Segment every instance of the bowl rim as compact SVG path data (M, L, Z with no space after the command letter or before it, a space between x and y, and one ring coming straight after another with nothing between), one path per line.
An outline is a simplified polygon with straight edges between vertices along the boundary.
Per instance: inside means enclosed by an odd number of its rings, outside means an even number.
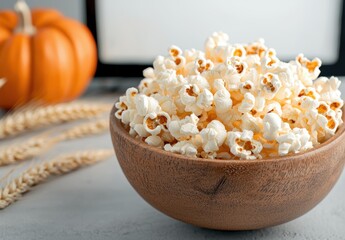
M300 160L302 155L306 158L313 155L318 154L328 149L333 145L337 145L341 140L345 141L345 116L344 112L345 108L345 104L342 108L343 113L342 116L343 123L338 128L335 135L334 135L326 141L309 150L301 152L291 155L281 156L266 158L249 160L227 159L208 159L196 157L192 157L176 153L166 151L162 149L152 146L129 135L129 132L124 128L124 124L118 119L115 116L116 107L114 105L111 111L110 116L110 132L115 131L122 135L126 140L147 150L161 154L166 156L185 161L193 161L201 163L218 164L224 164L228 163L235 164L260 164L276 162L283 162Z

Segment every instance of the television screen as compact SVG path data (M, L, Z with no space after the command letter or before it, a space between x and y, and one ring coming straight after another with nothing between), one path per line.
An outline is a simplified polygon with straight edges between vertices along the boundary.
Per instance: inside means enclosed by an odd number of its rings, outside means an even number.
M287 1L265 0L246 0L242 1L228 0L176 0L172 1L154 0L143 1L137 0L99 0L95 2L97 21L97 31L100 61L106 64L150 64L157 55L167 54L167 49L170 45L175 44L183 49L188 48L202 49L205 39L215 31L222 31L228 33L231 43L238 43L255 41L259 38L264 38L267 45L276 49L279 57L284 60L290 60L300 53L304 53L308 58L319 57L325 64L332 65L338 60L340 42L342 1L338 0L329 1L325 0L291 0Z

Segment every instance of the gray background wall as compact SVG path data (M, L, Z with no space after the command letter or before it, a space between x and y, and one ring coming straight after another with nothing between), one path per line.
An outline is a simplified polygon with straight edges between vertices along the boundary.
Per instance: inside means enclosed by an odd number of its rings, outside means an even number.
M84 21L85 23L84 8L85 10L84 1L82 0L27 0L26 2L28 3L30 7L38 7L36 6L43 7L56 8L62 12L67 16L74 18L80 21ZM17 0L0 0L0 8L1 10L5 9L10 8L12 9L16 1Z

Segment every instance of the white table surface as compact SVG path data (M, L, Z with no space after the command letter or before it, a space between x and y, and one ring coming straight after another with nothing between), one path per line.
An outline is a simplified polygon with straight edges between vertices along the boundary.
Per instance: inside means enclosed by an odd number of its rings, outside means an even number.
M136 193L127 181L120 168L115 156L106 161L94 166L82 169L76 172L54 179L36 187L19 201L4 210L0 211L0 240L15 240L19 239L32 240L43 240L52 239L56 240L69 239L114 239L118 240L127 239L153 240L164 239L237 239L282 239L318 239L322 240L345 239L345 174L343 173L337 184L328 196L313 210L296 220L275 227L252 231L241 231L231 232L203 229L189 225L167 217L150 206ZM101 148L112 148L109 133L100 136L62 143L57 146L43 156L23 165L18 166L12 176L16 176L21 170L29 165L60 154L74 151ZM0 142L1 147L26 139L35 134L27 134L22 137ZM13 168L13 167L13 166L0 168L0 178ZM111 95L102 96L102 100L112 101L115 94ZM56 131L64 128L68 125L59 126ZM342 87L342 92L345 93L345 82ZM0 184L5 184L6 180Z

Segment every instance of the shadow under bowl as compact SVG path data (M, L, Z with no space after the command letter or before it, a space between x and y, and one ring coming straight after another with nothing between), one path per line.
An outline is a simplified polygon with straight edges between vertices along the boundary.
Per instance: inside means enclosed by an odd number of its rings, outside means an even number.
M309 151L289 156L258 160L212 160L197 158L193 158L169 152L153 147L130 136L123 126L121 122L114 117L115 109L113 107L110 117L110 128L112 140L116 155L122 169L128 180L135 190L152 206L167 215L178 220L201 227L222 230L250 230L263 228L280 224L290 221L304 214L316 206L330 191L337 181L344 167L345 142L344 123L338 130L335 136Z

